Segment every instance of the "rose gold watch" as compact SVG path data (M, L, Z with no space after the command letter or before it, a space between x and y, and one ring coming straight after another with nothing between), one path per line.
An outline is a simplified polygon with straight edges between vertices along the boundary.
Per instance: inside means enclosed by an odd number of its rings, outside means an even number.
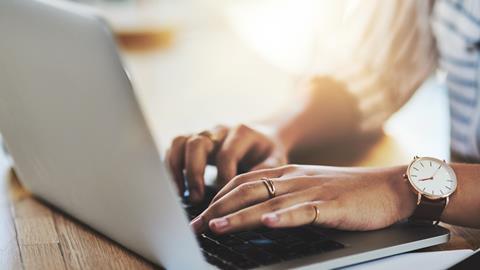
M455 191L457 187L457 179L454 170L444 161L430 157L420 157L416 156L412 162L410 163L404 176L409 182L413 191L417 196L417 206L409 220L415 223L432 224L438 224L440 217L448 202L450 197Z

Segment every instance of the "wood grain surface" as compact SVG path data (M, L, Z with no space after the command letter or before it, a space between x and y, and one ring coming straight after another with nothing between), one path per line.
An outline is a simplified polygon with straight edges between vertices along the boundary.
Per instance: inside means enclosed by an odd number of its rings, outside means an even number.
M158 268L140 257L132 253L77 221L51 207L33 196L22 187L12 170L4 164L2 170L5 175L2 182L0 217L0 265L6 269L147 269L153 269ZM421 250L426 251L462 249L476 249L480 247L480 230L444 225L452 231L452 238L448 243Z

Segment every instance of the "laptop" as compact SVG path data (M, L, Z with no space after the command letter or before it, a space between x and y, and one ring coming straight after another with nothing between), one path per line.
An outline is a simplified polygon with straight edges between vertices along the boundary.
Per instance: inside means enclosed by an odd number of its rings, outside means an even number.
M187 200L177 196L168 171L159 153L159 146L152 136L141 110L128 76L121 62L114 39L106 24L94 12L74 4L49 0L1 0L0 6L0 131L14 162L14 167L23 185L39 198L49 203L128 249L167 269L277 269L304 268L327 269L345 266L443 243L449 240L449 231L439 226L415 226L403 223L385 229L368 232L347 232L309 226L289 229L259 229L220 236L207 232L196 236L188 225L189 220L205 208L208 200L199 205L189 205ZM210 198L215 190L209 190Z

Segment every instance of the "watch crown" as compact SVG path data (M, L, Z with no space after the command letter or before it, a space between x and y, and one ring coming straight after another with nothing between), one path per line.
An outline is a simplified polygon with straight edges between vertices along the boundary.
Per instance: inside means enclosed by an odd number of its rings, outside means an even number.
M406 179L408 178L406 174L403 174L403 178Z

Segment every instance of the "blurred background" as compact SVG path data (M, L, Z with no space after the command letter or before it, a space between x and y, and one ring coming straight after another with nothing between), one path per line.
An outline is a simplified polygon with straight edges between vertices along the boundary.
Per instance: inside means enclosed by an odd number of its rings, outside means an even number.
M265 118L289 102L294 102L293 96L298 95L298 84L314 66L316 70L328 69L335 61L330 51L338 46L338 31L335 27L336 20L340 20L344 1L312 0L72 0L96 8L109 23L115 34L125 63L154 134L165 149L175 135L203 130L220 123L227 124L252 121ZM407 156L415 154L448 158L448 111L446 91L433 76L401 111L395 114L385 126L385 137L379 142L398 149ZM379 164L388 163L388 157L379 153L372 153L385 160ZM429 129L423 128L427 122ZM429 140L428 145L422 142ZM347 50L355 48L339 48Z

